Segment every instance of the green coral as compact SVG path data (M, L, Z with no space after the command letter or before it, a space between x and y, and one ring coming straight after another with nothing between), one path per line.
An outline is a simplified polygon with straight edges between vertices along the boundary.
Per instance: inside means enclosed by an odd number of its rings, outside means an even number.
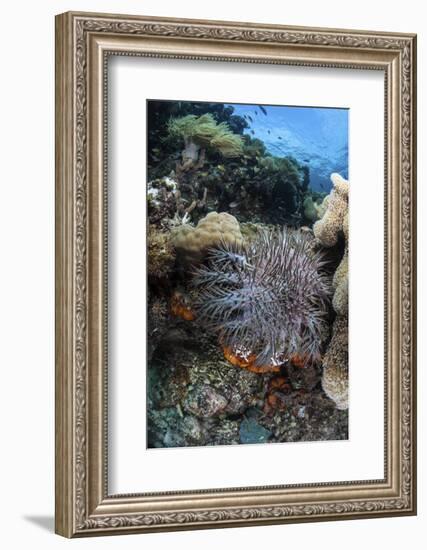
M299 180L301 179L300 171L300 167L297 161L292 157L279 157L271 155L267 155L259 159L259 166L271 172L281 172L293 177Z
M266 149L265 145L263 141L257 138L250 138L247 134L244 138L245 142L244 149L244 154L250 157L260 157L266 155Z
M307 195L303 203L304 215L307 220L314 222L322 218L326 211L329 200L329 196L328 195L323 198L319 197L314 200L314 195Z
M168 132L171 137L180 137L184 139L186 148L192 145L198 148L211 148L217 150L225 157L235 157L241 155L243 151L243 141L240 135L232 133L227 123L223 122L218 124L215 119L209 112L200 116L188 115L183 117L170 119L168 125Z

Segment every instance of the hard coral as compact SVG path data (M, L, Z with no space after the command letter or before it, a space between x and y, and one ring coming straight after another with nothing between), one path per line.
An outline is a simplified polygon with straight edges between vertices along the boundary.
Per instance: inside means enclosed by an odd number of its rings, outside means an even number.
M326 211L321 219L315 223L313 228L314 234L324 246L329 247L334 246L337 242L339 234L343 231L344 218L348 211L348 202L349 186L348 181L343 178L337 173L332 173L331 178L334 187L330 193Z
M183 263L188 264L196 264L201 262L204 258L209 249L225 244L225 245L238 246L242 244L243 240L239 224L235 217L227 213L222 213L210 212L208 215L199 221L196 227L187 224L181 225L173 229L172 236L173 242L178 256Z
M334 294L332 303L336 312L341 315L345 315L348 310L348 214L346 214L343 223L343 229L345 240L345 248L342 260L335 272L332 283L334 291Z
M197 291L195 307L199 321L218 334L223 345L232 350L242 350L256 356L254 365L279 365L295 354L304 357L307 362L314 362L320 359L323 328L326 322L330 290L329 278L323 271L323 253L312 251L311 240L307 234L283 229L279 231L263 232L248 245L232 245L224 243L209 252L207 265L196 269L193 284Z
M173 217L176 211L177 198L179 194L177 182L173 179L168 177L163 177L147 182L147 197L148 213L151 224L160 224L161 221Z
M150 278L159 280L167 278L174 266L175 260L175 251L171 240L171 236L169 232L162 231L151 224L148 226L147 239L147 267L148 275Z
M338 315L334 323L332 338L323 360L323 364L322 387L328 397L334 401L338 409L343 410L348 408L348 317Z
M319 199L315 201L311 195L307 195L303 203L304 214L305 218L310 221L315 222L323 217L326 211L329 200L329 196L326 196L323 200Z
M348 307L348 239L349 235L348 214L348 201L349 183L338 174L335 173L330 176L333 183L333 189L329 196L326 210L322 218L314 224L313 228L314 234L323 246L329 247L333 246L337 243L339 235L343 234L345 241L345 248L343 257L335 273L333 280L333 288L335 292L333 299L333 306L336 312L342 315L346 314Z

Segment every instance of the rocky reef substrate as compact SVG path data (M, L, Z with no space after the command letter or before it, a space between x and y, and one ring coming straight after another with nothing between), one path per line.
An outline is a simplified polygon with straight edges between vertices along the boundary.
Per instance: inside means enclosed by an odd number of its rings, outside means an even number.
M173 447L211 445L221 445L328 440L343 440L348 438L348 410L338 410L332 401L324 394L321 385L321 369L313 367L300 368L289 365L279 373L259 374L231 365L224 357L215 337L206 334L197 323L172 318L168 324L168 330L153 355L148 370L148 447Z
M243 134L248 121L234 115L232 108L221 105L178 102L151 102L149 109L148 185L147 190L149 224L147 234L148 298L147 425L148 446L152 448L339 440L348 439L348 343L347 326L348 290L347 264L348 252L348 183L336 174L332 175L333 188L330 194L311 191L309 170L290 157L276 157L268 153L262 141ZM232 349L221 341L220 335L198 319L194 305L203 293L193 285L196 271L204 286L203 276L215 280L206 270L212 249L225 248L243 265L251 257L241 252L264 237L284 230L294 231L296 242L308 240L307 255L322 253L322 272L331 282L331 296L322 313L322 330L318 331L319 342L312 360L293 352L291 356L273 353L269 367L259 365L253 349ZM226 268L222 274L235 284L240 268L236 271ZM284 277L272 259L272 269L264 277ZM231 288L230 282L216 290L220 293ZM266 238L264 242L277 243L275 238ZM296 254L295 245L291 245L290 254Z

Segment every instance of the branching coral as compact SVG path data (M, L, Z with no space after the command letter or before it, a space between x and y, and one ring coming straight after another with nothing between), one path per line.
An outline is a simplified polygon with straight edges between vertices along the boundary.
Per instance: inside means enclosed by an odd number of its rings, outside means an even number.
M174 246L181 261L188 264L196 264L201 262L209 249L218 246L222 243L233 245L240 245L243 240L240 230L239 223L235 217L227 213L221 213L211 212L199 221L196 227L187 224L181 225L173 229L172 237Z
M321 252L313 252L309 237L305 234L288 230L263 232L248 245L233 245L224 243L209 252L206 266L196 269L193 283L197 293L194 305L199 322L217 333L223 346L240 355L255 356L254 366L269 365L276 366L296 355L303 357L306 363L319 360L321 351L322 333L328 308L330 289L330 280L323 272L323 256Z
M241 136L232 132L227 123L223 122L218 124L209 112L198 117L194 115L189 115L179 118L171 118L168 124L168 130L170 137L183 138L185 147L182 153L182 161L181 170L185 171L192 167L200 164L203 160L204 152L207 147L219 151L224 157L235 157L241 155L243 151L243 141Z

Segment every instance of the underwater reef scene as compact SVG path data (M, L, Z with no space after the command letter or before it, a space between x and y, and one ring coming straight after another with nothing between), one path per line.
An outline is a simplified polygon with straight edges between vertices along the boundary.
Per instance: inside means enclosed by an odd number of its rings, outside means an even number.
M147 439L149 448L336 440L348 440L348 256L349 252L348 111L344 109L151 100L147 101L147 276L148 280L147 389Z

